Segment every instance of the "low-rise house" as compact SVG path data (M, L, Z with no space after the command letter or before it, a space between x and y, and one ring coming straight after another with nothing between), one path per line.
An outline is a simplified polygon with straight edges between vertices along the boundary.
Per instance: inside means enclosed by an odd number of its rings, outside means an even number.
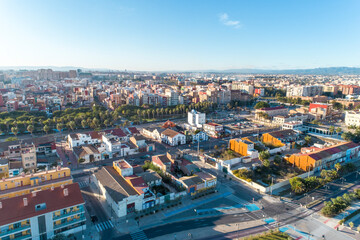
M84 159L84 161L80 163L88 163L103 160L102 158L102 154L99 152L97 148L92 145L84 145L86 146L75 147L73 148L73 152L77 159Z
M171 129L167 129L161 133L161 137L162 141L163 142L171 146L174 146L186 144L186 137L185 135Z
M224 130L223 125L222 125L215 123L207 123L203 125L203 128L204 130L209 136L217 138L218 137L222 136L224 134Z
M144 138L144 137L140 135L136 135L131 137L130 138L130 142L134 144L138 149L139 152L150 152L155 151L155 144L151 143Z
M94 181L100 189L100 194L103 195L118 217L122 217L134 212L143 210L148 208L154 206L156 202L156 195L150 191L149 186L141 176L135 175L132 167L125 160L113 161L113 166L105 166L95 171L94 176Z
M195 194L196 192L205 188L205 182L200 177L196 175L191 175L193 176L186 176L179 178L179 182L186 188L187 193L191 194Z
M156 166L160 168L163 172L170 172L172 164L172 163L167 154L163 155L160 155L152 156L152 163Z
M257 119L261 118L261 114L259 113L265 114L271 118L275 116L284 116L288 115L288 109L284 107L280 106L276 106L278 107L272 107L257 109L255 111L255 118Z
M157 141L161 141L161 133L167 129L165 129L160 127L156 127L154 128L143 128L142 133L144 136L152 139Z

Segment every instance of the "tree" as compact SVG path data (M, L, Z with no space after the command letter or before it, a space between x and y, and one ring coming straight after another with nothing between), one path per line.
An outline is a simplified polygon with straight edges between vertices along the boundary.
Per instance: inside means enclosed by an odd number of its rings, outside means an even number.
M341 168L341 164L340 163L336 163L335 166L336 171L337 171L338 173Z
M259 102L256 104L254 108L257 109L265 108L270 107L269 103L261 101L262 102Z
M88 125L87 124L86 120L82 120L81 123L82 128L84 128Z
M268 168L269 166L270 168L270 161L267 159L266 158L263 162L263 166Z
M349 227L352 229L354 227L354 223L353 222L349 222Z
M259 159L262 161L267 160L270 158L270 153L267 151L261 151L259 155Z
M339 126L337 129L336 127L336 133L339 134L343 131L342 130Z
M333 100L332 105L333 109L338 110L342 110L343 109L343 105L341 103L334 101Z
M300 193L304 192L306 188L305 189L305 185L302 178L298 177L294 177L289 180L291 187L292 191L294 191L294 192L299 194Z
M52 239L51 237L51 240L64 240L69 239L63 234L59 234L55 235Z
M333 132L334 134L335 128L334 126L330 126L329 131L332 136Z
M79 158L78 161L79 164L81 164L85 162L85 159L83 158Z
M107 118L104 122L104 124L106 127L107 128L110 124L109 120Z
M71 121L67 124L70 129L73 130L76 128L76 123L73 121Z
M50 127L47 125L46 124L43 128L44 131L47 135L50 130Z
M311 141L311 136L307 136L309 135L305 136L305 138L304 139L307 145L310 145Z
M344 140L351 141L354 137L354 135L350 132L344 132L341 136Z
M32 136L34 130L34 126L32 125L28 125L27 130L28 131L31 133Z
M282 157L278 155L277 154L274 158L274 163L278 165L281 163L282 159Z
M11 128L11 132L15 135L16 138L17 135L19 130L17 126L15 126Z
M218 148L217 144L216 146L215 144L214 149L217 150Z
M62 123L58 123L56 127L59 132L62 132L62 130L64 126Z

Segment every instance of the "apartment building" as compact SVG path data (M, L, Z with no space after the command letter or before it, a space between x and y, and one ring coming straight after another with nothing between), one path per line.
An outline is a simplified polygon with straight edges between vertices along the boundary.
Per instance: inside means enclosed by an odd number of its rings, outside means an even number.
M63 185L67 185L73 183L69 168L64 168L58 167L55 169L34 173L28 174L24 174L17 176L5 178L0 182L0 199L10 198L23 195L28 194L34 191L44 190L49 189L52 187L57 187Z
M360 111L347 111L345 115L345 124L348 126L355 126L360 127Z
M207 123L206 122L206 115L207 114L198 112L194 109L189 112L188 113L188 123L189 125L201 128L203 124Z
M78 184L74 183L66 186L55 187L45 190L35 191L31 193L7 199L0 200L0 236L1 240L19 239L24 240L30 239L34 240L51 239L54 235L62 233L66 235L78 232L86 229L86 223L84 201Z
M321 95L323 91L323 86L319 85L307 85L305 86L288 86L287 89L286 93L286 97L298 97L302 96L307 97L307 96L312 97L317 95Z

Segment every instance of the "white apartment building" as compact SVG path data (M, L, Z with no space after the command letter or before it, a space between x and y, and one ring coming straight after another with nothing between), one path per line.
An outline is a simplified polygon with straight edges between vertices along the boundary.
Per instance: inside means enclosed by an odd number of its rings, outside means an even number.
M188 113L188 124L192 126L197 126L195 127L201 128L204 123L205 125L206 121L206 115L207 114L198 112L194 109L189 112Z
M252 95L254 94L254 86L246 83L240 82L233 82L232 85L231 89L234 90L241 90L241 92L244 92L249 94Z
M68 137L68 143L71 148L79 146L89 144L93 144L101 142L99 138L94 138L91 134L81 133L76 133L74 134L69 134Z
M347 111L345 117L345 122L346 126L353 126L351 125L355 126L360 127L360 111Z
M313 85L311 86L288 86L287 88L286 97L302 97L300 96L307 97L311 97L319 95L321 95L323 91L323 86L317 85Z
M179 104L179 94L178 92L171 89L166 89L165 94L168 98L168 106L174 106Z

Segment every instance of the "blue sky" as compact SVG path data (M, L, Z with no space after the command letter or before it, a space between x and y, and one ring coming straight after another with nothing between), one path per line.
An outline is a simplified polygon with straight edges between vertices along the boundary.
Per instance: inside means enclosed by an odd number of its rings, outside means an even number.
M360 67L360 0L229 0L224 1L198 0L157 0L129 1L109 0L0 0L0 66L75 66L79 67L139 70L188 70L250 68L277 69L307 68L337 66L349 66Z

